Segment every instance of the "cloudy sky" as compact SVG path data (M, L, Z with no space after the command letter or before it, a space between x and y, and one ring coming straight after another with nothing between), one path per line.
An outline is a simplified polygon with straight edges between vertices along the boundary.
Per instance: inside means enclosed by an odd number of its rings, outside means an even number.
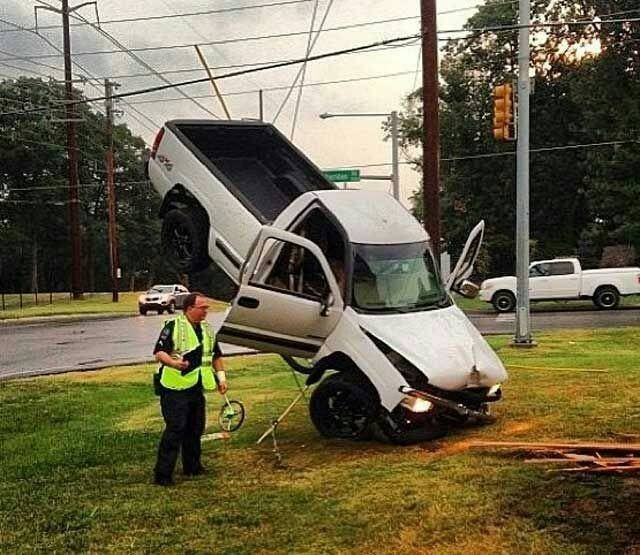
M185 0L98 0L98 15L106 36L90 26L73 26L71 36L75 77L83 75L95 80L80 86L89 98L101 95L105 76L121 84L120 93L162 84L206 77L193 46L197 43L216 76L235 70L227 67L302 58L307 50L312 22L315 32L322 27L311 54L319 54L419 32L419 0ZM390 143L384 143L380 118L337 118L322 120L318 116L322 112L345 113L389 112L401 108L402 99L421 82L418 42L405 46L331 58L308 64L294 130L293 124L300 88L289 91L300 66L271 70L220 80L218 84L233 119L258 117L258 90L263 88L265 121L272 121L288 136L294 133L294 143L322 168L354 167L391 162ZM46 10L37 10L41 37L31 32L5 32L17 26L34 29L34 5L60 7L60 0L3 0L0 6L0 79L20 75L62 77L63 58L49 43L62 48L61 16ZM156 93L133 97L118 106L124 113L121 119L150 144L159 125L168 119L226 117L208 82ZM438 29L460 28L481 0L439 0L438 5ZM401 191L404 202L419 183L415 172L405 165L401 170ZM85 6L76 13L94 24L97 18L93 6ZM359 185L374 190L391 190L388 182L372 181ZM363 169L363 173L389 174L389 166ZM150 19L155 16L184 16ZM122 47L132 50L131 54L122 51Z

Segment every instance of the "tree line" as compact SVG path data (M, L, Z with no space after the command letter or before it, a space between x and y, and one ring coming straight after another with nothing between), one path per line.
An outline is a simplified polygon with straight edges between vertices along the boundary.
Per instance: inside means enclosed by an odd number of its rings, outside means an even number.
M0 288L3 292L68 291L70 286L69 191L64 100L64 85L58 82L23 77L0 81L0 112L18 112L36 107L48 107L48 111L0 116L0 269ZM159 196L145 179L144 164L147 151L144 141L122 123L113 127L120 266L122 271L121 289L142 289L154 281L176 281L179 274L164 264L160 252ZM82 259L83 287L84 291L105 291L110 289L107 222L108 218L105 155L107 148L104 116L87 104L80 104L77 109L79 121L77 126L79 200L82 237ZM82 92L75 90L76 98L82 98Z
M578 255L587 266L632 264L640 247L640 26L639 22L585 25L532 30L531 76L534 82L531 103L530 208L531 259ZM515 272L516 188L515 143L497 143L492 136L492 91L494 86L517 79L517 30L472 33L468 39L448 41L441 59L440 122L441 165L441 204L444 247L457 257L471 227L480 219L486 220L485 244L479 263L480 273L487 276ZM533 21L562 21L640 17L637 0L560 0L551 4L546 0L533 0ZM489 0L465 24L466 29L516 25L518 4ZM422 145L422 90L418 90L406 97L402 118L402 141L407 150ZM422 194L419 190L412 199L414 214L422 218ZM412 159L418 169L421 165L421 156Z

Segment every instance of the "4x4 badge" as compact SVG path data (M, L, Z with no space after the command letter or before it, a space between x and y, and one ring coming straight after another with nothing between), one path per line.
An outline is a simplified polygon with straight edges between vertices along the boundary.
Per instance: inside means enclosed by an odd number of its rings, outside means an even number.
M160 163L164 166L167 171L171 171L173 167L173 163L171 162L169 158L162 154L159 154L157 158Z

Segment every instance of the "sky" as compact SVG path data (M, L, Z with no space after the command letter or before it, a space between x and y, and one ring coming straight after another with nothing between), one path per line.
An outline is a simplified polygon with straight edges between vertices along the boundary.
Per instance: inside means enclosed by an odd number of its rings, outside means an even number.
M94 78L93 82L76 84L89 97L102 96L105 76L120 84L119 93L165 84L162 78L150 72L182 71L162 75L172 83L206 76L193 45L197 43L215 76L231 71L220 66L289 60L304 57L309 45L309 32L313 21L312 55L366 44L419 32L420 0L211 0L99 0L97 7L102 29L127 49L146 49L134 52L137 61L91 26L73 26L70 31L75 74ZM420 42L400 47L335 57L307 64L301 96L298 102L299 88L290 89L301 66L275 69L216 81L233 119L259 117L259 90L264 89L264 120L275 124L289 138L321 168L356 168L371 164L390 164L392 143L384 141L381 117L351 117L320 119L320 113L385 113L402 109L403 98L421 84ZM62 48L62 29L40 29L40 36L29 32L2 32L14 28L11 24L34 29L34 5L60 7L59 0L3 0L0 6L0 78L39 75L63 79L63 58L49 43ZM170 119L207 119L226 116L209 82L180 88L185 96L201 97L192 102L175 89L133 97L117 106L123 113L117 122L125 122L150 145L160 125ZM437 4L439 30L460 28L482 0L440 0ZM401 165L401 201L408 207L408 198L419 185L419 176L407 165ZM44 9L38 9L38 28L60 24L61 16ZM116 20L227 10L231 11L144 21L112 22ZM371 190L391 191L390 181L362 181L357 186ZM389 175L391 166L362 168L362 174ZM95 7L88 5L75 12L95 24ZM366 80L319 85L311 84L354 79ZM254 40L248 38L284 34L293 35ZM71 6L83 3L70 0ZM255 8L237 10L248 5Z

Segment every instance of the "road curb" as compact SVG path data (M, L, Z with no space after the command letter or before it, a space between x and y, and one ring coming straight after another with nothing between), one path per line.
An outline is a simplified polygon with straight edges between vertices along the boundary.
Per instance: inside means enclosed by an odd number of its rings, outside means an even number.
M98 314L86 313L88 314L71 315L43 316L0 320L0 327L11 327L35 325L42 325L52 323L77 323L83 321L92 321L107 320L134 317L138 314L132 312L130 313Z
M144 359L130 359L110 362L106 361L94 364L88 364L81 367L67 367L45 370L34 370L22 372L15 372L0 375L0 382L19 379L30 378L34 378L68 373L96 371L106 368L120 367L156 363L155 358L149 357ZM255 350L248 349L244 351L223 354L223 358L234 358L242 356L253 356L263 354L271 354Z

